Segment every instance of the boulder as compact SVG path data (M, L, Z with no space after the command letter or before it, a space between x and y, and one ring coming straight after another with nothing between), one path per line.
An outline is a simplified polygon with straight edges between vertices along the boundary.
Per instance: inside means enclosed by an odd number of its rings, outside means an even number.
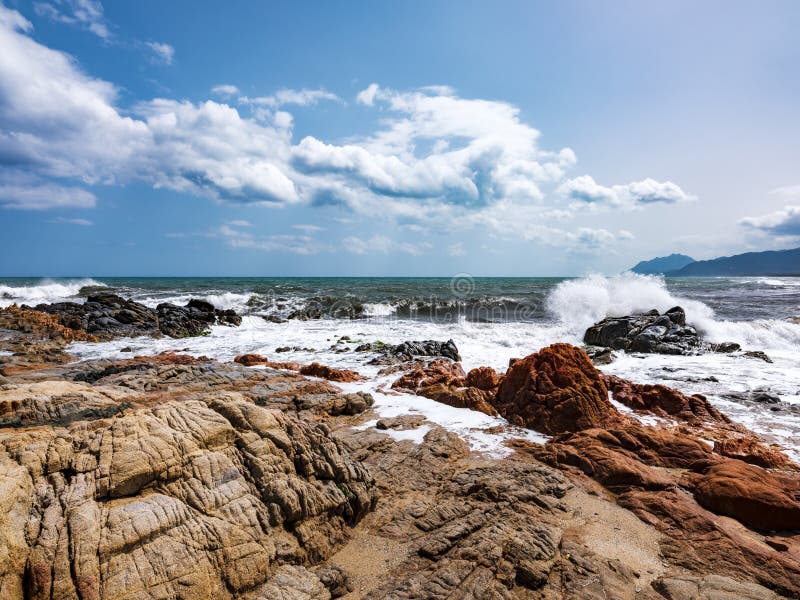
M435 359L428 364L415 366L392 384L392 389L402 389L414 392L421 387L430 386L436 384L463 386L465 383L466 375L460 364L446 359Z
M729 424L731 420L714 408L705 397L699 394L687 396L672 388L659 384L637 384L612 375L603 375L603 380L614 399L636 411L651 413L661 417L676 418L692 425L699 425L709 422Z
M685 311L680 307L673 307L662 314L655 310L640 314L606 318L586 329L583 342L588 345L640 353L655 353L677 355L687 355L698 354L705 351L732 352L741 349L736 343L705 344L694 327L687 325Z
M499 386L494 405L498 412L510 422L546 433L555 434L605 426L623 419L608 399L608 393L600 373L593 365L585 352L569 344L562 343L550 346L515 362L511 365Z
M732 517L753 528L763 530L800 530L800 484L797 480L787 481L759 467L737 460L723 460L716 462L710 462L694 480L694 496L701 505L716 513Z

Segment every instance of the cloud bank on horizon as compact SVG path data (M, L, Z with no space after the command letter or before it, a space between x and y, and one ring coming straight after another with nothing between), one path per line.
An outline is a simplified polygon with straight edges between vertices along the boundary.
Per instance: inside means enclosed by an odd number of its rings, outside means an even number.
M636 236L622 227L575 225L576 217L647 210L656 205L671 206L703 201L677 182L652 178L646 172L636 181L606 182L582 171L572 148L543 148L540 131L526 122L519 108L506 101L464 97L445 84L402 90L371 83L349 99L323 88L281 89L259 97L243 94L236 82L222 82L208 89L208 98L195 100L167 96L127 101L119 85L91 74L72 55L37 41L33 24L19 12L0 3L0 207L27 212L94 208L108 187L142 185L155 190L167 190L227 205L257 205L272 209L339 210L343 223L349 218L383 222L414 235L414 241L396 241L382 234L343 235L337 240L316 238L326 227L297 225L294 231L258 232L240 220L214 225L199 234L217 238L231 247L309 255L328 252L422 255L435 249L439 232L478 232L491 238L512 238L576 253L617 250ZM367 111L379 115L373 129L330 140L312 131L297 137L294 109L314 110L329 104L342 111ZM106 42L116 37L99 1L66 0L56 3L36 2L36 15L87 30ZM800 239L798 206L787 206L784 211L740 220L743 231ZM137 42L153 60L167 66L175 62L175 49L165 42ZM441 245L452 258L466 254L462 242ZM89 220L74 217L60 221L91 225Z

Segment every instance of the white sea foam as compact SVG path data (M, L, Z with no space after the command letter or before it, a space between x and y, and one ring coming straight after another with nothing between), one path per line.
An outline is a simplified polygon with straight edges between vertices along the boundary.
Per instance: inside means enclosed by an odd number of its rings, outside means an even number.
M388 316L393 315L396 311L397 308L387 303L368 303L363 305L363 313L367 316Z
M783 402L800 405L800 326L777 320L739 322L718 320L708 305L671 294L661 278L627 274L613 279L597 276L561 283L551 294L547 304L555 319L547 323L524 322L476 323L462 318L447 322L401 319L382 315L360 320L332 319L271 323L256 315L244 316L241 327L214 326L208 336L176 340L143 338L125 339L99 344L75 343L69 350L84 358L131 357L120 350L130 345L134 354L155 354L166 350L181 351L227 361L240 354L253 353L304 363L315 361L335 367L353 369L370 378L366 382L345 385L373 393L376 413L381 417L418 413L464 437L473 449L500 455L507 451L504 444L509 437L538 436L535 432L492 434L485 430L503 422L469 410L448 407L418 396L385 394L377 388L391 383L392 377L378 377L380 367L366 364L373 355L351 351L360 343L380 341L391 344L420 339L454 340L462 356L465 370L486 364L504 372L510 358L522 357L558 341L580 344L584 329L604 316L616 316L653 309L662 311L679 304L686 309L688 319L713 341L736 341L748 349L767 351L774 363L717 353L694 357L654 355L638 356L622 354L603 370L637 382L664 383L688 394L703 393L716 406L769 440L783 444L790 456L800 460L800 415L787 411L775 412L731 398L731 394L745 394L762 387L779 396ZM244 293L235 298L221 298L221 307L227 308L250 297ZM396 435L417 441L425 434L420 429ZM343 335L349 336L350 351L338 352L344 345L335 343ZM281 345L300 349L276 355L274 350ZM192 296L181 296L182 304ZM718 381L706 380L713 375Z
M83 287L105 287L105 284L86 278L82 279L61 281L46 279L35 285L18 286L10 285L0 285L0 306L8 306L15 303L32 305L65 301L83 302L83 298L76 296Z

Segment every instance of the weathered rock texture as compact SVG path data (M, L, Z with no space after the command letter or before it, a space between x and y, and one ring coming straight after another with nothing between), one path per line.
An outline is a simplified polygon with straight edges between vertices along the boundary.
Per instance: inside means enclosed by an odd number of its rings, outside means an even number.
M512 364L499 386L494 404L500 414L512 423L550 434L586 429L610 424L620 419L620 415L609 401L607 391L599 372L595 369L585 352L568 344L554 344Z
M316 385L301 377L272 372L247 374L243 368L172 355L146 359L84 363L61 371L66 380L6 384L0 391L0 498L3 505L0 550L0 598L266 598L331 597L321 578L308 570L345 542L352 527L371 509L375 501L374 480L364 467L352 459L321 421L333 414L363 412L372 400Z

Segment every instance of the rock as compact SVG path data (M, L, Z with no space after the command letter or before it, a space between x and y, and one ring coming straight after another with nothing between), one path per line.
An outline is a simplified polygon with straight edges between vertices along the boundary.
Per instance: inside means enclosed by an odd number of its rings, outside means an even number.
M53 340L69 343L75 341L97 341L97 337L90 334L81 327L73 328L65 326L57 315L48 314L38 310L23 309L14 304L5 308L0 309L0 329L8 329L18 331Z
M587 354L595 365L604 365L611 364L616 358L614 351L609 348L603 348L591 346L586 346L584 349Z
M362 376L356 372L351 370L333 368L314 362L309 365L301 366L300 373L304 375L313 376L339 382L351 382L364 380Z
M667 600L684 600L690 598L694 600L715 600L727 598L742 600L775 600L779 598L774 592L758 584L746 582L739 582L727 577L712 574L702 577L693 577L689 576L660 578L653 583L653 588Z
M404 415L391 418L386 418L378 420L375 426L377 430L399 430L397 431L416 429L428 421L423 415Z
M763 404L777 404L781 402L780 397L774 394L764 391L755 391L750 394L749 399L751 401Z
M460 364L446 359L436 359L425 365L416 366L406 373L392 384L392 389L404 389L415 393L419 388L438 384L464 386L466 376Z
M509 422L550 434L574 431L602 426L621 421L622 417L609 401L607 391L600 374L592 364L585 352L568 344L554 344L512 364L500 384L494 403L495 407Z
M753 436L744 436L714 441L714 453L739 460L767 469L787 469L796 467L779 448L765 446L761 441Z
M423 385L416 390L416 394L456 408L466 408L478 411L491 416L497 416L498 412L491 403L495 395L493 391L485 390L475 387L461 387L439 383L428 385Z
M727 460L710 463L695 480L694 495L698 502L705 507L719 514L730 516L749 526L762 530L789 530L800 529L800 503L797 499L800 495L800 483L794 481L790 486L776 476L758 467L736 460Z
M686 325L685 311L680 307L673 307L661 315L655 310L641 314L606 318L587 329L584 336L584 343L588 345L632 352L669 354L674 355L690 355L708 351L731 352L740 349L737 343L726 343L710 345L703 342L694 327Z
M740 350L741 346L737 343L729 342L722 342L724 343L711 344L709 348L711 352L722 353L732 353Z
M24 431L0 429L0 482L0 497L5 521L0 584L4 597L42 598L59 597L108 599L126 597L227 597L298 598L307 591L310 598L324 597L327 591L320 578L303 568L323 560L347 539L348 531L374 504L373 480L366 469L351 458L325 427L307 424L282 412L259 407L238 393L229 392L221 394L205 393L202 400L167 401L147 408L138 407L93 421L72 421L66 426L37 425ZM64 382L43 382L37 389L8 386L0 392L0 402L34 394L65 393ZM67 396L52 395L58 407L66 406L67 397L91 407L92 394L71 384ZM107 396L101 403L115 402L114 396ZM104 394L111 388L99 388L97 396Z
M473 387L486 391L495 391L500 384L501 378L493 368L489 367L478 367L469 371L466 377L466 386Z
M603 380L608 390L610 390L614 399L636 411L652 413L658 416L676 418L692 425L699 425L710 422L729 424L730 420L712 406L704 396L698 394L687 396L676 390L660 384L636 384L612 375L603 375Z
M742 353L745 357L762 360L768 363L773 363L772 359L768 355L762 351L746 351Z
M207 332L210 326L217 324L237 326L241 324L241 318L232 310L217 310L210 303L193 298L183 307L167 303L159 304L155 310L133 301L125 299L115 294L104 292L88 296L86 302L82 304L67 302L38 305L35 310L57 316L63 326L78 331L84 331L106 339L127 336L156 335L160 333L173 337L184 337L198 335Z
M391 364L395 362L411 361L417 357L427 356L447 358L455 362L460 362L461 358L453 339L446 342L428 340L424 341L407 341L395 346L373 344L368 348L364 345L357 347L356 351L364 351L371 350L376 351L384 355L382 360L370 361L374 364Z

